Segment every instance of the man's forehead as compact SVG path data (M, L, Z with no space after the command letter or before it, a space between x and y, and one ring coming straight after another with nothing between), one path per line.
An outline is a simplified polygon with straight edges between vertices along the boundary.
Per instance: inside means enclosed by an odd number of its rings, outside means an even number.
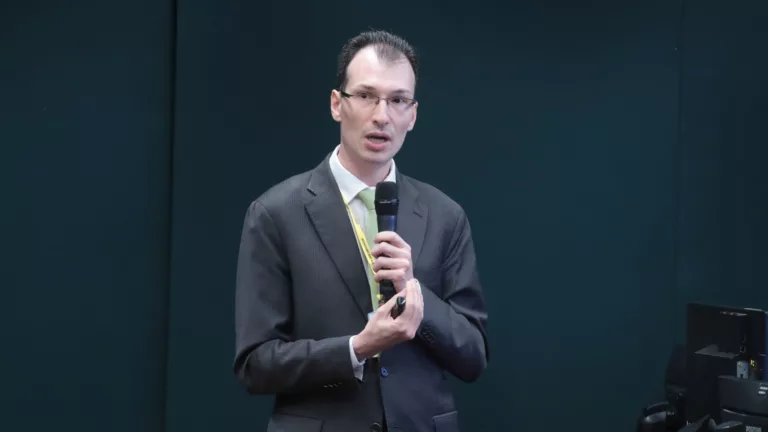
M356 54L350 63L347 71L349 87L360 88L364 87L373 90L400 91L413 91L415 78L413 70L407 58L402 54L395 60L380 58L373 47L366 47Z

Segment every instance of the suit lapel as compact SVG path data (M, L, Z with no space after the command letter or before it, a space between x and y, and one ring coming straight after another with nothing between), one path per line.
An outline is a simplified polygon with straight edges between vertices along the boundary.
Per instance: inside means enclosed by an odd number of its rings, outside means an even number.
M306 195L305 208L320 238L345 284L350 294L354 299L365 318L372 309L369 284L357 243L341 194L336 183L333 179L327 159L313 171L307 188L310 193Z
M367 275L350 221L340 191L331 173L327 158L312 173L307 187L308 193L305 199L305 208L320 238L352 297L365 318L372 309ZM412 262L414 268L421 251L426 230L427 208L418 201L418 192L408 178L397 172L398 191L400 200L398 212L397 232L411 247Z
M420 254L426 230L427 212L427 207L418 201L418 192L406 176L402 175L398 172L397 174L398 192L400 201L400 205L398 211L397 232L411 248L412 267L414 268Z

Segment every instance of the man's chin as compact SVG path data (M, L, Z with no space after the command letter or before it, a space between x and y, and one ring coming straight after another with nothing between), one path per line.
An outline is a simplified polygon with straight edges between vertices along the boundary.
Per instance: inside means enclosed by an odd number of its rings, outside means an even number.
M392 159L392 155L388 152L381 152L375 153L365 152L364 159L366 163L373 165L380 166L388 163Z

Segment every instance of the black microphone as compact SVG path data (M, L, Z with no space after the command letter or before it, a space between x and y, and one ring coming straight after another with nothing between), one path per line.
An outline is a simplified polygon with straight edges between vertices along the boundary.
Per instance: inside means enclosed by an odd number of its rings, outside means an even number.
M399 204L397 184L390 181L382 181L377 184L375 191L375 197L374 201L377 218L378 232L389 231L395 232L397 224L397 215ZM392 282L388 280L381 280L380 285L381 292L386 302L395 295L396 291ZM402 312L405 306L405 299L401 296L397 301L396 307L392 308L392 317L395 318Z

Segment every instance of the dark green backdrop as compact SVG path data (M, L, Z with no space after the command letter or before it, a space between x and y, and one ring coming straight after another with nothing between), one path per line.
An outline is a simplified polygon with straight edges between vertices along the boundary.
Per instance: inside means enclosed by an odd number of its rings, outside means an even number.
M0 4L0 132L3 196L2 228L3 348L0 363L0 430L161 431L264 430L270 399L247 397L230 372L234 345L232 317L235 263L242 220L247 204L268 187L290 175L314 167L339 140L328 108L337 52L347 38L370 27L385 28L409 38L423 56L419 119L397 161L404 172L440 187L464 206L473 225L482 278L489 302L492 361L486 375L474 385L456 384L465 430L557 430L595 420L614 430L630 430L641 406L660 398L665 361L673 344L682 341L684 302L698 300L768 308L767 151L768 3L761 1L574 2L569 0L496 2L306 2L198 1L68 2L15 0Z

